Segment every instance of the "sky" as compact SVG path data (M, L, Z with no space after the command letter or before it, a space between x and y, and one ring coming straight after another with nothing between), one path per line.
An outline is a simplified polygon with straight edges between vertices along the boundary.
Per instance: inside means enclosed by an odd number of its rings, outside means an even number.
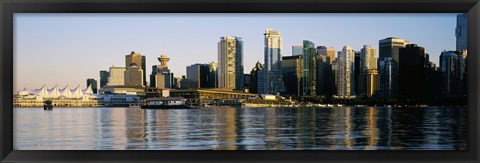
M323 13L305 14L286 13L280 14L221 14L183 13L133 14L129 13L115 14L108 14L92 13L88 14L68 13L15 13L14 18L14 86L15 91L25 88L30 89L39 88L45 84L50 88L57 84L62 88L68 84L72 87L80 86L86 88L86 78L93 78L99 81L99 71L106 70L113 65L125 67L125 56L134 51L146 56L147 74L147 80L153 65L159 64L157 57L164 53L170 58L169 67L176 77L186 74L186 66L197 63L208 63L217 60L217 44L222 36L241 36L244 44L244 73L249 73L257 61L264 62L264 31L268 28L280 31L283 42L282 56L291 56L291 46L296 45L302 45L302 40L310 40L317 46L334 47L338 52L345 45L351 46L358 51L367 44L377 49L378 58L378 41L388 37L396 37L405 39L412 43L425 47L425 51L430 54L430 60L439 65L438 59L440 54L443 50L455 50L455 39L456 13L406 14L327 14Z

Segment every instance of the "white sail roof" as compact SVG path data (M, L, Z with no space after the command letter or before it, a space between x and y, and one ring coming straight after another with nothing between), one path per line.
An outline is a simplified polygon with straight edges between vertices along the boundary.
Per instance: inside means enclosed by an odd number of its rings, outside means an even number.
M55 97L59 97L61 94L58 88L58 85L55 85L54 88L53 87L49 93L49 96L52 97L57 98Z
M93 94L92 85L89 85L84 91L83 89L83 93L88 94Z
M65 88L63 90L61 95L65 96L66 97L71 97L72 95L72 93L70 89L70 86L67 84Z
M82 97L83 95L83 93L80 87L80 85L78 85L73 91L73 97Z
M46 87L45 84L44 84L42 88L40 88L38 95L39 96L44 97L48 97L49 95L49 94L46 88L44 87Z

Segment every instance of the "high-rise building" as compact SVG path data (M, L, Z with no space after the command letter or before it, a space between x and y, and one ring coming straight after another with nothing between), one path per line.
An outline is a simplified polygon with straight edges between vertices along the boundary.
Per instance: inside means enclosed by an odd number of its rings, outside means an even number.
M302 95L307 96L315 96L316 94L316 78L317 72L316 74L317 67L316 58L316 49L314 43L310 41L304 39L303 44L303 70L302 91Z
M125 67L129 67L132 63L135 63L139 69L140 68L143 72L142 77L143 79L142 84L145 86L147 86L146 81L146 60L145 56L144 56L139 53L134 52L136 51L132 51L130 54L125 56Z
M91 86L92 90L93 93L96 94L97 94L97 89L98 91L97 84L97 80L89 78L89 79L86 80L87 84L87 88Z
M230 36L221 37L221 39L218 43L218 88L231 88L239 90L243 89L243 42L240 37Z
M332 66L333 61L331 61L331 59L328 55L322 54L318 54L317 52L317 73L316 94L322 96L326 96L331 97L334 93L332 88L334 87L333 79ZM317 51L318 53L318 48Z
M326 46L317 46L317 56L328 56L330 61L330 64L332 64L335 59L335 54L336 52L334 48L332 47L327 48Z
M366 77L364 75L363 77L363 72L361 70L362 65L361 64L363 59L361 53L361 51L354 51L354 73L353 77L354 75L353 81L354 79L354 91L356 95L360 95L365 93L365 87L361 87L366 84L365 83L363 79Z
M282 58L282 65L283 81L286 89L284 94L290 96L301 96L302 83L303 65L303 56L299 55L295 55L297 56L287 56Z
M467 35L468 37L467 28L467 13L457 14L457 25L455 30L456 42L456 50L459 51L467 50Z
M217 72L218 66L218 62L214 61L209 64L209 71L208 82L207 84L209 88L216 88L218 87L217 83L218 85L218 79Z
M354 74L355 70L355 51L349 46L344 46L342 50L338 52L338 62L337 79L337 96L343 97L347 97L355 95L355 78Z
M175 77L175 88L178 89L187 89L187 81L185 75L181 76L183 77Z
M186 70L187 86L188 89L207 88L210 81L208 81L209 73L209 65L207 64L197 64L199 63L188 66L187 66Z
M366 95L369 97L373 96L373 94L378 93L379 85L379 81L374 81L378 79L379 79L377 64L376 49L371 47L370 45L364 45L361 51L360 69L359 70L360 74L358 82L359 82L359 89L358 87L359 92L356 93L359 95ZM378 88L375 86L378 85Z
M109 74L107 86L124 86L125 84L125 74L126 68L124 67L115 67L113 64L113 66L109 68Z
M461 73L460 58L456 51L443 51L440 56L440 70L442 78L442 95L445 96L456 96L460 94L460 82L461 84L460 77Z
M143 70L139 67L138 67L136 63L131 63L129 67L127 67L127 68L124 75L125 79L125 86L143 86Z
M249 87L249 92L252 93L258 93L258 80L260 73L260 71L263 71L263 67L259 61L257 61L257 62L250 72L251 77L251 81Z
M163 88L172 88L174 84L174 75L170 70L168 67L168 63L170 59L166 54L162 54L157 60L161 63L158 65L153 65L152 68L152 72L150 76L150 87Z
M101 71L100 72L100 88L102 88L106 86L108 82L108 78L109 74L108 71L103 70Z
M399 60L399 50L400 48L404 48L409 42L401 38L389 37L390 38L386 38L379 41L379 60L381 61L385 59L383 58L389 57L393 58L392 59L394 69L395 68L392 72L393 78L391 83L393 87L391 94L394 96L398 93L398 74L399 64L398 66ZM379 82L384 83L384 80ZM382 77L381 80L383 79Z
M292 46L292 56L303 55L303 46L297 46L299 45L295 46Z
M404 48L400 48L399 53L399 60L398 75L399 87L398 96L406 98L420 98L425 96L426 90L426 73L425 75L426 69L426 60L425 62L426 57L424 48L416 45L417 44L409 44Z
M264 65L265 65L264 69L266 72L266 80L265 87L266 93L270 94L274 94L285 91L284 90L282 75L282 56L281 52L282 48L282 39L279 32L271 29L266 29L265 33L264 44Z
M379 65L380 85L379 97L389 98L394 96L393 77L393 72L397 71L396 70L396 67L394 63L393 64L393 59L390 57L386 57L381 60L379 58Z

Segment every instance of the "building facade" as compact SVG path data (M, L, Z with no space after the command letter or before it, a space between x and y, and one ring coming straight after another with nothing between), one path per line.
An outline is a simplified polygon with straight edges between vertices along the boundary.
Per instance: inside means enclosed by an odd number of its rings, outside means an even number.
M145 56L144 56L139 53L134 52L136 51L132 51L130 54L125 56L125 67L129 67L132 63L135 63L142 71L142 82L143 86L147 86L146 79L146 60Z
M264 88L268 94L274 94L285 91L284 90L282 75L282 56L281 52L282 48L282 39L279 31L277 31L270 29L266 29L264 36L265 36L264 41L264 69L266 72L266 77L265 84L266 88Z
M317 48L317 56L328 56L330 61L330 64L332 64L336 57L335 56L336 51L335 50L333 47L319 46Z
M263 72L263 67L259 61L257 61L257 62L250 72L251 77L251 81L249 87L249 92L252 93L258 93L258 84L259 80L258 79L261 72L262 70Z
M316 49L314 43L310 41L304 39L303 44L303 66L302 95L305 96L316 96L316 78L317 72L316 74L317 67L316 58Z
M124 86L125 84L125 74L126 68L124 67L115 67L113 64L113 66L109 68L109 74L107 86Z
M369 45L364 45L362 49L361 50L360 71L359 69L360 74L359 79L359 87L361 87L357 89L361 92L356 93L360 95L365 95L369 97L373 96L375 94L373 93L378 93L379 85L379 81L374 81L380 78L378 76L378 72L377 63L378 63L376 55L376 49L372 47ZM375 86L378 85L378 88Z
M129 67L126 69L124 77L125 77L125 86L143 86L144 83L142 82L144 81L143 76L143 70L134 63L131 63Z
M354 75L355 69L355 51L349 46L344 46L342 50L338 52L338 64L337 79L337 93L336 95L340 97L347 97L354 96L355 94L355 73Z
M221 37L221 39L218 43L218 88L231 88L239 90L243 89L243 42L240 37L230 36Z
M459 51L467 50L467 35L468 37L467 28L467 13L457 14L457 25L455 30L456 42L456 50Z
M150 76L150 87L161 88L172 88L174 84L174 75L170 70L168 67L168 63L170 59L166 54L162 54L157 60L161 63L158 65L153 65L152 68L152 72Z
M426 56L424 48L415 44L409 44L404 48L400 48L399 53L399 68L398 66L399 72L398 76L399 78L399 89L398 94L399 92L400 97L409 98L420 98L425 96L426 90L426 64Z
M297 45L293 46L292 47L292 56L303 55L303 46Z
M108 82L108 78L109 74L108 71L103 70L101 71L100 72L100 88L104 87L106 86Z
M284 95L291 96L301 96L302 83L303 69L303 56L299 55L295 55L297 56L287 56L282 58L282 65L283 81L286 89L284 93Z
M380 85L380 97L387 98L394 97L393 76L393 72L397 71L396 70L395 64L393 63L393 59L390 57L385 57L385 58L381 60L379 59L379 65Z
M207 88L209 83L215 81L209 81L208 78L210 74L209 73L209 65L207 64L197 64L199 63L188 66L187 66L186 70L187 86L188 89Z
M391 85L392 83L393 88L391 93L394 97L397 93L399 88L398 83L398 74L399 64L398 66L399 60L399 50L400 48L404 48L409 42L406 40L399 38L392 37L388 37L379 41L379 60L381 61L385 59L383 58L390 57L391 57L393 66L395 69L392 70L393 79ZM381 81L379 82L383 83L386 81ZM383 79L382 77L381 80Z

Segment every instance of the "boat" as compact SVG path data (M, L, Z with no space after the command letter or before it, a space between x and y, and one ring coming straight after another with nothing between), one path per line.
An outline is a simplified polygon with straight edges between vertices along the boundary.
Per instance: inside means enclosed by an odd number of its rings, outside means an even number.
M192 107L188 105L186 105L186 100L185 98L177 97L163 97L161 98L149 98L145 100L145 105L142 105L141 108L144 109L197 109L194 107Z

